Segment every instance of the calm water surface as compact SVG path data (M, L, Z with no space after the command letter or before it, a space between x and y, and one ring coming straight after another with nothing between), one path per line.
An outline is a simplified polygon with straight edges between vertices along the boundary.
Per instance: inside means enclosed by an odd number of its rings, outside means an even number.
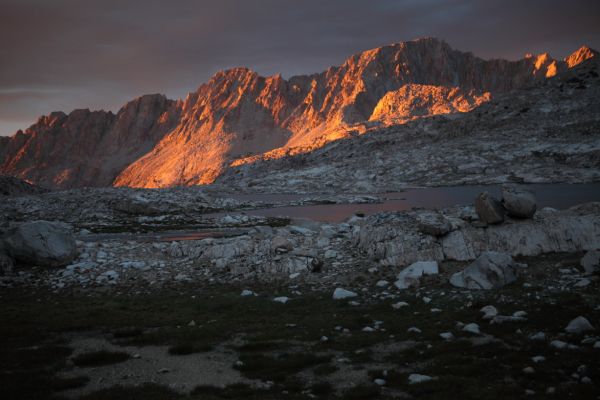
M332 204L268 208L246 211L245 214L254 215L276 217L306 218L326 222L340 222L359 211L367 215L387 211L400 211L415 208L442 208L460 205L472 205L476 196L483 191L488 191L500 199L501 191L501 185L485 186L464 186L408 189L403 192L379 194L374 194L385 201L377 204ZM600 183L588 184L529 184L520 186L534 193L538 202L538 208L549 207L564 209L584 202L600 201ZM292 201L310 197L310 195L280 194L259 194L255 195L240 195L232 197L242 200L273 202L278 201Z

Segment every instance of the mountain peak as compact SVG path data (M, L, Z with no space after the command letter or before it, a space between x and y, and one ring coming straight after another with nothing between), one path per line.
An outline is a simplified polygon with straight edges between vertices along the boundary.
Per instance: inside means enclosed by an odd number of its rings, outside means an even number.
M422 36L424 37L419 37L409 41L407 42L412 42L423 43L427 44L428 43L438 44L442 44L446 45L448 43L446 41L440 38L432 36ZM403 43L407 43L405 42L400 42Z
M580 64L588 59L597 58L599 54L596 50L584 45L563 60L567 63L569 69L573 67Z
M395 42L388 45L378 47L367 50L357 54L360 55L370 53L376 53L382 51L386 49L396 49L419 48L425 49L436 48L442 48L440 47L451 49L450 45L442 39L435 37L420 37L412 40Z
M250 69L246 67L235 67L222 70L213 75L210 81L213 81L225 78L228 79L242 79L248 76L255 76L259 74Z

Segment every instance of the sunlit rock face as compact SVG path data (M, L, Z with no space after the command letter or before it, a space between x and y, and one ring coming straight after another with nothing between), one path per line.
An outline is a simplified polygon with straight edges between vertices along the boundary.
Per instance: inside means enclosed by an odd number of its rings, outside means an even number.
M238 157L264 152L276 147L284 146L291 133L285 126L285 120L301 100L299 96L295 96L293 86L279 76L264 78L245 68L237 68L216 74L209 82L201 86L196 92L189 94L183 103L178 125L171 131L148 153L125 169L115 180L117 186L157 187L199 184L212 182L228 162Z
M576 66L587 60L592 59L598 60L598 52L586 46L582 46L581 48L576 51L566 58L565 57L565 62L569 68Z
M487 101L491 98L491 92L481 92L474 90L464 91L457 87L412 84L408 84L395 91L390 91L379 100L369 120L382 122L386 125L390 125L409 121L417 118L440 114L446 114L460 112L467 112Z
M469 111L498 94L540 82L595 55L594 51L584 47L563 61L554 60L546 54L526 57L520 61L483 60L471 54L454 50L442 40L426 38L386 46L354 55L342 64L319 74L284 79L280 76L263 77L245 68L237 68L217 73L212 79L182 101L172 101L158 95L144 96L124 106L117 114L79 110L67 115L58 112L42 118L35 125L7 140L0 141L0 173L14 175L48 187L116 186L157 187L211 183L227 168L261 159L278 158L295 153L312 151L334 140L362 133L371 127L397 124L428 116Z

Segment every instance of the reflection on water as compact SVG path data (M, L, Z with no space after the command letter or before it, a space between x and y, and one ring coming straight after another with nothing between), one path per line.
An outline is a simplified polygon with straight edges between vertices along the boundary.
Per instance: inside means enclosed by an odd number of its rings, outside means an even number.
M441 208L459 205L471 205L478 194L483 191L488 191L498 198L501 194L501 185L492 186L467 186L409 189L403 192L381 194L375 195L385 200L381 203L375 204L333 204L269 208L247 211L246 214L272 217L282 217L305 218L321 221L332 222L339 222L359 212L369 215L380 212L407 210L413 208ZM547 207L562 209L570 207L577 204L594 201L600 201L600 183L585 184L533 184L520 186L534 193L538 201L538 208ZM240 195L234 197L243 200L272 202L279 201L292 201L310 197L306 195L256 194L258 195Z

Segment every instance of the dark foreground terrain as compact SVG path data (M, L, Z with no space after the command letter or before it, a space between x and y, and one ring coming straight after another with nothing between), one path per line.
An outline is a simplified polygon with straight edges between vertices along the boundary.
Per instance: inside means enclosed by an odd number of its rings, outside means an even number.
M461 263L442 263L442 276L430 279L419 288L401 291L378 282L390 277L378 271L356 275L347 287L359 292L357 298L334 300L331 291L309 282L297 284L285 279L266 285L258 281L235 284L175 284L150 294L90 290L52 293L43 289L27 290L16 288L3 290L0 331L0 382L4 399L68 398L95 399L210 399L235 398L278 399L330 398L351 399L390 398L436 399L441 398L485 399L528 398L597 398L600 394L600 336L565 333L565 326L579 314L591 321L600 321L598 282L592 279L587 285L575 285L580 254L556 254L519 259L530 266L517 282L500 289L488 291L471 291L454 288L445 281L448 274L461 268ZM494 305L500 315L518 316L512 320L483 320L482 306ZM432 379L410 385L411 373L427 376ZM241 290L252 290L255 295L241 296ZM285 304L273 300L282 296L289 297ZM447 340L440 333L453 333Z
M359 212L339 223L243 214L266 204L223 197L197 188L150 191L122 189L91 189L3 198L0 208L0 384L2 399L345 399L402 398L415 399L600 398L600 362L600 202L591 202L560 210L536 205L534 196L520 187L502 187L502 203L483 192L471 204L440 209L419 208L370 214ZM357 209L380 200L372 196L340 196L289 200L271 206L352 203Z

